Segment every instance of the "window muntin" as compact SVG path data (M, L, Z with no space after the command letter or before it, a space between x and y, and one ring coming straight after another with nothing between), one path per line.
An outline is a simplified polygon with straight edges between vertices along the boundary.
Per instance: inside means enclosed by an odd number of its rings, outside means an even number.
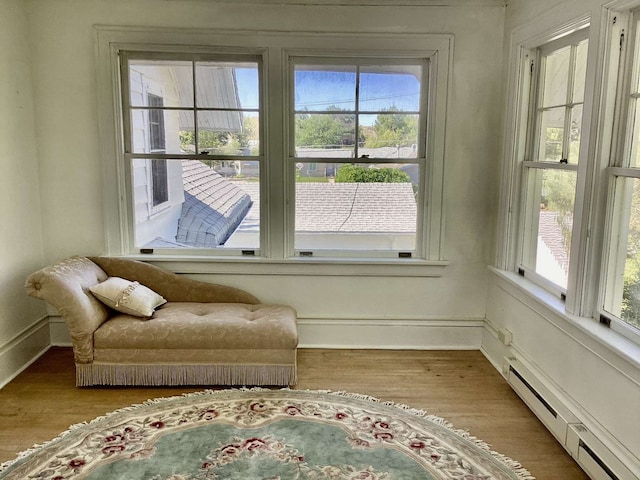
M566 292L569 272L580 143L582 131L582 116L588 42L586 29L538 48L537 59L532 66L534 77L531 91L534 108L531 117L528 138L529 147L528 160L523 162L524 186L524 198L522 214L522 238L520 248L520 265L525 274L542 285L560 293Z
M125 161L129 163L132 222L132 248L159 251L173 251L180 249L191 251L215 249L220 253L238 254L243 250L257 250L260 246L260 175L262 159L260 136L260 59L207 59L201 55L122 52L122 70Z
M130 121L132 129L132 153L148 153L148 147L142 136L135 134L141 116L149 116L158 108L163 112L167 154L185 154L207 153L225 155L255 156L260 154L259 132L259 87L257 62L217 62L199 61L140 59L128 59L128 73ZM140 101L142 94L151 84L161 91L164 104L159 108Z
M426 86L427 60L418 61L414 64L377 64L333 65L318 61L312 64L307 58L292 58L293 110L294 121L293 134L295 149L293 156L300 158L417 158L419 142L425 138L418 133L424 129L426 110L421 94Z
M416 252L420 239L420 234L424 183L421 179L426 164L425 149L426 102L423 96L429 63L423 58L404 62L375 60L368 63L354 59L344 59L337 65L334 59L291 58L293 137L290 159L296 170L294 250L300 255L321 254L337 255L340 251L398 255L398 252Z

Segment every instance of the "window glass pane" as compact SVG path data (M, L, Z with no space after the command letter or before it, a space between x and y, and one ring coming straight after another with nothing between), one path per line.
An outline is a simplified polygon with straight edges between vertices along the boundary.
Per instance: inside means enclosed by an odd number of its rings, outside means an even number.
M629 138L630 145L629 146L630 150L629 167L640 167L640 150L639 146L640 138L640 102L636 99L632 99L630 106L630 116L629 120L630 122L629 127L631 134Z
M542 107L547 107L567 104L569 69L571 47L567 46L553 52L544 58L544 77L542 80Z
M359 115L360 133L358 156L364 155L373 158L417 158L417 151L419 120L419 114L380 113L376 115Z
M582 124L583 105L576 105L571 110L571 126L569 143L568 162L577 165L579 157L580 143Z
M314 171L311 163L298 163L296 178L295 248L299 250L365 250L410 251L415 250L417 218L416 194L418 190L419 168L416 164L399 166L386 164L335 164L327 163L317 164Z
M640 328L640 185L640 179L619 177L616 182L613 229L619 234L612 236L608 266L605 305L605 310L617 316L635 327Z
M160 152L174 154L189 152L194 148L188 137L189 131L193 137L193 111L185 110L147 109L131 109L131 140L134 153L143 153Z
M135 248L258 248L260 224L259 189L259 165L257 161L228 161L166 160L132 159L133 203L135 226ZM164 199L160 209L154 207L157 200L156 195L161 195Z
M630 81L632 93L636 93L640 92L640 77L637 66L639 65L640 61L640 48L637 46L640 45L640 21L635 21L635 47L633 63L634 63L634 67L630 73L631 83Z
M259 131L258 114L227 111L197 111L198 123L198 149L200 153L205 152L212 154L218 154L248 156L259 154Z
M344 66L296 65L294 79L294 107L296 112L307 111L338 111L342 110L355 111L356 73L356 68L352 66Z
M370 66L362 67L360 71L359 106L359 111L410 111L417 112L420 108L420 92L422 67L416 66L385 65L387 66Z
M259 96L258 65L254 63L222 62L201 62L196 64L196 105L201 108L259 109Z
M531 211L535 212L529 220L531 222L527 229L531 238L530 247L523 260L524 265L535 270L538 274L562 288L566 288L568 275L573 221L573 215L576 184L576 172L553 169L530 169L529 180Z
M562 159L563 149L564 123L566 109L563 107L543 111L540 116L540 137L538 155L539 160L544 161L550 161L557 162Z
M588 41L586 40L577 45L576 50L574 78L573 93L573 102L582 102L584 98L584 92L586 75L586 71L588 48Z
M296 114L295 119L295 135L296 157L350 158L354 157L355 141L355 115L351 114Z
M149 106L146 102L147 94L151 93L163 97L165 107L193 107L193 79L191 62L181 61L130 60L129 65L130 100L131 106L138 107Z

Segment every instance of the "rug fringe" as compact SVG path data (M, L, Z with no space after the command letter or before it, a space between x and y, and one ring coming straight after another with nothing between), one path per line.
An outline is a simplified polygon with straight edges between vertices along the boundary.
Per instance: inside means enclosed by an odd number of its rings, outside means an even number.
M402 410L416 416L421 417L450 431L488 453L514 473L521 480L536 480L534 476L518 462L502 454L491 449L489 444L473 436L466 430L455 428L452 423L439 416L428 414L425 410L415 408L408 405L391 401L383 401L376 397L368 395L343 391L321 390L305 390L286 388L272 389L261 387L241 387L239 388L226 388L222 390L207 389L197 392L192 392L174 396L153 398L140 403L127 406L97 417L87 422L83 422L72 425L53 439L41 444L35 444L31 448L19 453L15 459L0 464L0 473L4 470L40 449L48 446L62 439L67 435L79 428L103 421L109 417L120 413L134 411L150 405L191 397L213 396L234 391L247 392L277 392L288 391L297 393L322 394L337 396L379 404Z

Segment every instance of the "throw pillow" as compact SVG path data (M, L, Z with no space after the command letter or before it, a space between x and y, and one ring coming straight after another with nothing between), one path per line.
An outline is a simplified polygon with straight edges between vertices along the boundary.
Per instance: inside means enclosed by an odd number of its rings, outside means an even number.
M94 286L89 289L93 295L106 305L122 313L143 317L150 317L156 308L167 302L163 297L147 287L137 282L133 282L119 277L109 277L108 279Z

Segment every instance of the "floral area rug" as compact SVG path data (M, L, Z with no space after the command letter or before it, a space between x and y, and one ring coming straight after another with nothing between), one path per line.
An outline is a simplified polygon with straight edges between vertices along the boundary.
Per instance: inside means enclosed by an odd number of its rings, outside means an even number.
M265 389L208 391L176 397L155 399L114 412L84 424L75 425L55 439L22 454L15 460L0 466L0 479L83 479L207 480L214 479L261 480L316 479L404 480L417 479L496 480L534 479L519 464L489 449L487 445L452 427L443 420L405 406L384 403L372 398L348 393Z

